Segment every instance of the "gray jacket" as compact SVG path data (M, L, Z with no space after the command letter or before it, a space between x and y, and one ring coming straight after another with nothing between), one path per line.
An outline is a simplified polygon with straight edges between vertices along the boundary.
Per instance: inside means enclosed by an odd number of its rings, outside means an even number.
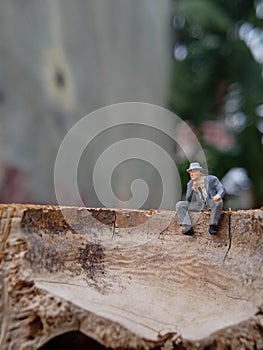
M206 175L204 180L204 184L209 198L212 198L217 194L221 196L222 199L225 194L225 190L222 184L219 179L215 176L211 175ZM192 196L194 191L192 190L193 182L191 179L187 184L186 200L190 202L191 202Z

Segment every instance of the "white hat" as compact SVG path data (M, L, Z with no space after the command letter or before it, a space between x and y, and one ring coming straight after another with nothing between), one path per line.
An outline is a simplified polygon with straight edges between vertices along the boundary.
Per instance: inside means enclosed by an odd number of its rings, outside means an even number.
M192 170L197 169L201 171L203 171L203 169L198 162L192 162L194 163L190 163L190 165L188 169L187 170L188 173L191 169Z

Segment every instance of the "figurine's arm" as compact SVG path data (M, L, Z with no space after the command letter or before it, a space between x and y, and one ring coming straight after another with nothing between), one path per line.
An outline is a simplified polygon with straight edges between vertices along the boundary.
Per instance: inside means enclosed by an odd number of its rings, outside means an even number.
M192 189L193 183L193 182L191 179L187 184L186 199L189 203L190 202L192 198L193 192L193 187Z
M218 178L214 176L214 186L216 194L215 194L213 198L215 201L219 201L220 199L224 197L225 193L225 190L221 182Z

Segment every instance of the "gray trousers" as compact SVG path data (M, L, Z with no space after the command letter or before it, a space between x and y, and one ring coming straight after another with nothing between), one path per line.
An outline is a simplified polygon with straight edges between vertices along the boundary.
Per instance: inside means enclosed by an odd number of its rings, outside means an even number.
M207 205L205 206L203 202L195 201L190 202L186 201L181 201L177 202L176 207L176 211L178 216L179 224L182 225L192 226L191 219L189 213L189 211L196 211L211 210L210 221L210 225L218 225L218 223L222 209L223 209L223 201L222 199L217 202L216 202L212 199L208 199Z

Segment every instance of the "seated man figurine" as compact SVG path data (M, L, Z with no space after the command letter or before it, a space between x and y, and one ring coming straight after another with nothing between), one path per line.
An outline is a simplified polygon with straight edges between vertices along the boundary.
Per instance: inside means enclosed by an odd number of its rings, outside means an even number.
M195 162L190 164L189 169L187 169L191 179L187 184L186 201L179 201L176 205L176 210L180 225L184 226L182 233L190 236L194 234L194 232L189 214L189 211L194 211L211 210L209 233L212 235L216 235L217 231L218 223L223 206L223 198L225 191L222 184L216 176L210 175L205 175L202 168L199 163Z

